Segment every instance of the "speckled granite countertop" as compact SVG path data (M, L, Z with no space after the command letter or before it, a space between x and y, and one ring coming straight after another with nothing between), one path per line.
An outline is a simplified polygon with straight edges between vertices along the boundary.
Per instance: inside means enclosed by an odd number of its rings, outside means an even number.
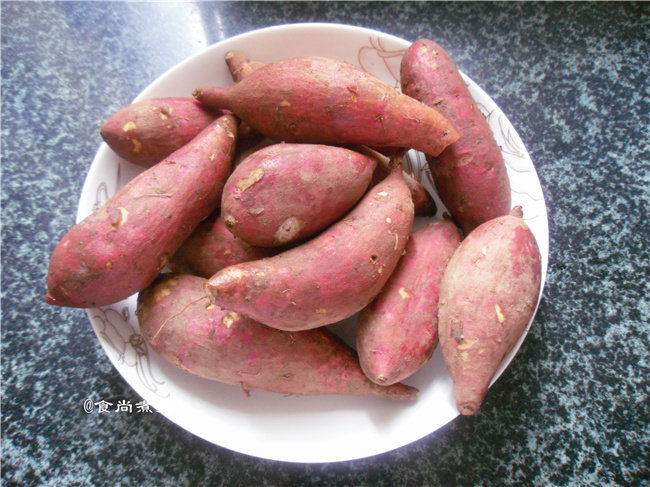
M648 66L650 21L648 3L334 3L262 2L181 3L2 2L2 485L360 485L377 486L410 485L648 485L649 432L650 258L648 214L650 197L649 102ZM97 131L100 124L167 69L213 42L264 26L307 21L337 22L374 28L411 40L426 36L446 45L462 69L493 97L517 129L536 166L548 206L551 250L546 289L532 328L517 357L490 392L478 416L459 419L419 441L376 457L333 464L289 464L240 455L195 437L159 415L86 415L82 405L87 398L139 400L136 394L111 365L81 310L48 307L43 301L47 265L52 248L72 224L85 175L100 142ZM177 24L201 23L205 37L191 37Z

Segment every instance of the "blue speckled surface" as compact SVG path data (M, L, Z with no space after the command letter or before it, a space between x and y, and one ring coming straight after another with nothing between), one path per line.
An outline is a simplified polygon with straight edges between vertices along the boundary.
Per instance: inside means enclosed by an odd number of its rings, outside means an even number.
M198 3L2 2L2 485L352 485L360 486L427 485L647 485L649 455L650 259L648 214L650 197L649 96L648 74L650 13L647 3L391 3L245 2ZM213 42L263 26L306 21L340 22L378 29L411 40L427 36L447 47L459 66L495 100L517 129L535 163L544 191L549 213L551 252L546 288L534 325L515 360L494 386L477 417L457 419L430 436L392 452L357 461L318 465L285 464L236 454L192 436L159 415L100 415L83 413L83 401L89 398L139 401L100 348L84 311L49 307L43 303L47 265L52 248L73 222L84 177L100 141L97 130L100 124L167 69ZM200 24L206 36L194 36L188 26Z

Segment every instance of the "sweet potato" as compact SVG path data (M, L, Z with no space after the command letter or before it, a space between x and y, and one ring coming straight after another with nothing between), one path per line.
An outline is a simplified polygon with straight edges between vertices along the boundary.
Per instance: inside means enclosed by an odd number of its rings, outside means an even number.
M306 239L338 220L358 202L369 186L377 160L354 151L338 147L315 144L275 144L259 150L250 155L237 166L227 181L222 196L221 210L224 222L232 233L252 245L264 247L274 247Z
M263 258L279 253L279 250L252 246L248 243L233 235L227 228L224 223L219 210L215 210L212 215L199 224L195 230L169 260L168 267L176 273L185 273L208 278L225 267L239 263Z
M472 415L478 410L487 392L489 384L503 359L523 334L535 311L541 284L541 256L534 236L522 218L521 207L515 207L509 215L489 220L475 229L466 237L450 259L441 283L439 303L439 331L440 345L446 366L453 380L457 408L462 415Z
M291 332L277 330L258 323L238 313L210 304L211 299L205 289L205 279L191 275L165 274L138 295L137 314L141 332L147 343L166 360L179 368L203 378L239 386L247 393L251 390L264 390L286 394L306 395L325 394L361 395L396 400L414 400L418 393L417 389L401 384L385 387L375 385L366 378L361 370L355 351L326 329Z
M190 141L222 113L209 110L192 98L175 97L177 98L155 98L143 100L123 107L110 117L100 128L100 134L109 147L118 155L128 161L144 167L149 167L157 163Z
M427 39L421 39L411 45L402 58L400 75L402 91L412 97L436 109L446 117L460 134L460 138L435 157L428 157L428 162L438 194L453 218L466 234L478 225L490 219L508 214L511 204L511 190L504 159L485 118L472 97L460 73L450 56L436 43Z
M460 242L461 236L455 224L450 221L445 220L434 222L412 233L404 253L391 277L375 300L361 312L356 339L356 345L362 369L368 378L377 384L386 385L401 381L414 373L430 359L438 342L438 332L437 319L439 288L446 265Z
M295 57L271 63L257 69L234 86L226 87L205 86L197 88L193 95L210 109L229 109L267 137L277 141L340 145L359 144L413 148L432 155L437 155L448 145L458 139L458 134L448 121L435 110L401 93L391 86L351 64L320 57Z
M100 208L70 229L54 250L50 260L46 301L50 304L83 308L107 305L121 300L142 289L154 280L169 258L198 225L204 219L219 205L222 188L229 173L236 136L236 118L230 114L216 120L191 141L156 165L146 170L128 183Z
M343 218L309 241L270 258L234 265L221 270L209 280L208 287L217 305L246 315L269 326L286 330L303 330L330 324L351 316L365 307L380 291L393 271L405 247L413 222L413 204L401 174L401 167L397 167L385 180L369 190L357 205Z

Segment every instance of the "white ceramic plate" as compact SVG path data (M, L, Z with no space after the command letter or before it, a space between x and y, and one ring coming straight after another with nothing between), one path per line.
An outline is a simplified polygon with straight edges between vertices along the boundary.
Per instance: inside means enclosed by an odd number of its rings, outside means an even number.
M293 397L254 390L249 397L239 388L201 379L176 369L150 350L140 335L135 312L136 295L110 306L87 310L90 320L100 342L113 364L133 389L159 413L186 430L210 442L235 451L258 457L293 462L330 462L356 459L382 453L410 443L434 432L458 415L453 399L451 382L438 349L428 364L405 382L420 389L421 395L415 403L400 403L374 398L334 396ZM227 51L237 49L262 62L300 55L320 55L353 63L397 87L401 55L411 42L374 30L335 24L312 23L277 26L251 32L219 42L169 70L143 91L134 101L151 97L190 96L194 88L205 84L227 85L233 83L223 60ZM486 115L504 154L511 180L513 204L523 205L526 220L536 237L543 256L542 288L545 280L548 256L548 226L543 193L532 162L516 131L495 103L474 83L466 77L471 92ZM141 169L120 159L103 143L95 157L84 185L77 214L78 222L102 204ZM414 175L433 191L423 155L410 151L409 158ZM355 321L351 319L335 328L351 344ZM505 359L494 380L503 372L519 348L524 336ZM444 206L438 201L439 217Z

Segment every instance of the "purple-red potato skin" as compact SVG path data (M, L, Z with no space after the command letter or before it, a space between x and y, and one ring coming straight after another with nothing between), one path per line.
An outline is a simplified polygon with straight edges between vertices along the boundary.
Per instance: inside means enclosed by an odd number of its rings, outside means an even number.
M230 114L216 120L191 141L156 165L146 170L128 183L96 211L70 229L54 250L50 259L46 300L49 304L82 308L97 307L117 302L144 288L155 279L170 257L203 219L218 207L223 186L229 173L236 140L236 118Z
M229 109L267 137L280 142L315 143L337 145L364 144L368 145L413 148L432 155L437 155L447 146L457 140L459 135L447 120L434 109L419 102L351 64L321 57L295 57L271 63L257 69L234 86L226 87L207 86L197 88L193 95L210 109Z
M437 212L437 206L434 200L422 183L417 180L411 175L403 170L403 178L409 189L411 194L414 206L414 213L416 217L433 217ZM373 175L373 179L370 184L373 185L385 178L390 172L385 165L378 164Z
M210 111L191 97L168 97L147 99L125 106L110 117L100 128L100 134L109 147L120 157L130 162L147 168L159 162L191 140L223 113Z
M367 189L377 163L375 159L345 148L314 144L275 144L254 152L238 165L226 182L222 196L221 212L225 223L232 233L252 245L263 247L274 247L304 240L322 230L339 219L359 201Z
M438 194L453 218L466 235L474 228L484 222L496 217L507 215L511 207L511 189L501 149L497 144L484 116L473 99L460 73L450 56L436 43L427 39L420 39L411 45L402 58L400 75L403 92L429 106L434 107L447 118L460 134L460 138L435 157L427 157Z
M307 395L328 394L361 395L395 400L412 401L419 395L417 389L401 384L386 387L378 386L367 379L360 368L356 352L327 329L310 330L301 332L289 332L273 329L235 312L222 309L212 303L205 289L206 279L191 275L165 274L138 295L137 314L141 332L146 341L158 354L178 368L203 378L239 386L247 393L252 390L265 390L285 394Z
M174 272L196 275L207 279L223 268L239 263L259 259L273 255L280 250L263 248L253 246L232 234L225 225L218 209L210 216L200 223L191 235L185 240L180 248L173 254L168 263L169 268Z
M309 329L330 324L351 316L368 305L380 291L392 273L408 241L414 217L412 200L398 167L383 181L371 189L347 215L311 240L270 258L240 264L223 269L209 280L208 287L217 305L239 312L271 327L292 331Z
M541 285L541 256L534 236L521 217L521 207L515 207L509 215L498 217L480 225L465 238L448 263L440 288L439 315L439 340L445 363L453 381L456 404L460 414L471 415L477 412L487 392L489 385L504 357L512 348L524 332L534 313Z
M380 385L389 385L403 380L419 370L431 357L438 342L438 331L437 320L439 289L443 274L448 262L461 240L460 232L453 222L446 220L434 222L412 233L404 253L391 277L375 300L361 312L356 339L356 346L362 369L369 379Z

